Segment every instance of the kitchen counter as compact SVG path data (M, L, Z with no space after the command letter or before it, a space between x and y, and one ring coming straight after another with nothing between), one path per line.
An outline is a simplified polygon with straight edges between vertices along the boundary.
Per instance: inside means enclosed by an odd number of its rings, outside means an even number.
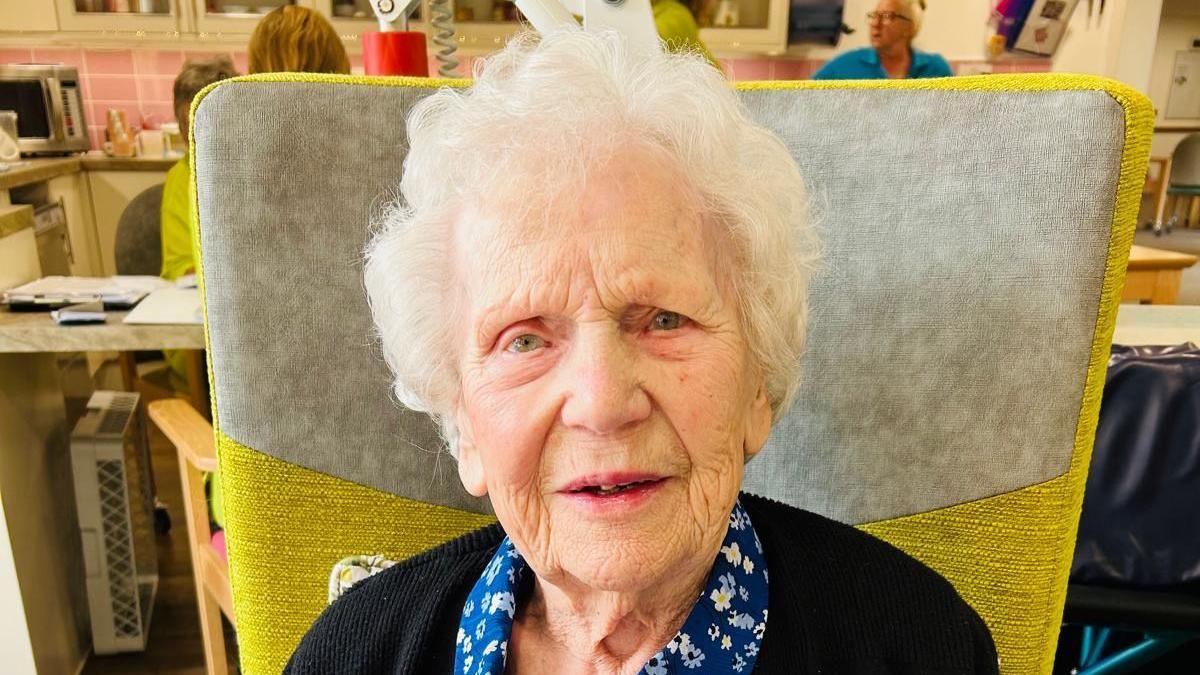
M96 171L100 170L109 171L167 171L178 161L179 157L164 158L160 157L151 158L147 157L123 158L109 157L100 153L88 153L80 157L83 170Z
M11 168L0 173L0 190L5 190L51 179L61 175L79 172L82 167L80 158L76 156L69 157L24 159L10 163Z
M118 351L148 350L168 348L175 349L205 349L203 327L199 325L163 325L123 324L123 319L129 312L109 310L106 324L60 326L51 319L49 312L12 312L3 307L0 311L0 353L38 353L113 350Z
M47 180L61 175L86 171L130 171L163 172L168 170L177 162L179 158L123 158L109 157L97 151L88 154L50 158L30 158L11 163L14 167L0 173L0 191Z

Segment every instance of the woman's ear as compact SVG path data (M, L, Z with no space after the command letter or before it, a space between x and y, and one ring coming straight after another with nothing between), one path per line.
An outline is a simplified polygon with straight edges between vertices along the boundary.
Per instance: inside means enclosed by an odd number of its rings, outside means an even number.
M481 497L487 495L486 476L481 456L474 441L474 435L470 425L469 416L464 413L460 404L456 411L456 420L458 428L458 453L457 460L460 479L467 492L476 497Z
M768 439L772 422L772 411L770 401L763 382L750 406L746 427L744 441L744 461L748 461L762 449Z

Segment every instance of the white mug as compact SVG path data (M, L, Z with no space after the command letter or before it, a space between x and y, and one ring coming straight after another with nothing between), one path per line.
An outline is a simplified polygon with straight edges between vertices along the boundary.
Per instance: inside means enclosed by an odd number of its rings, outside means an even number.
M19 147L17 142L18 136L17 113L14 111L0 110L0 161L10 161L18 159L20 155Z

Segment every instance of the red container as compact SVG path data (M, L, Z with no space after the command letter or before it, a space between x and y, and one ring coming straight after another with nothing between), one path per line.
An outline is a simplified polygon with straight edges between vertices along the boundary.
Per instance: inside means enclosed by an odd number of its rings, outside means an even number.
M429 76L425 34L421 32L405 31L376 32L362 33L364 73L368 75L401 75L425 77Z

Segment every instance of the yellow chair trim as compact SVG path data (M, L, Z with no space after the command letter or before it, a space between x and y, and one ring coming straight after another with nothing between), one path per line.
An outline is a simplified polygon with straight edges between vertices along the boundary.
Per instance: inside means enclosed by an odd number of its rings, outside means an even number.
M1144 95L1122 84L1099 78L1070 75L992 76L899 82L887 88L1016 91L1101 89L1114 98L1125 111L1125 135L1106 265L1070 465L1065 475L1032 487L945 509L863 525L863 529L892 543L945 575L989 624L1001 656L1005 673L1051 673L1106 371L1106 366L1139 206L1152 135L1153 109ZM879 84L853 82L847 88L879 88ZM745 89L778 88L771 83L745 85ZM833 88L832 84L821 82L815 88ZM1038 579L1043 576L1053 579L1049 584ZM1013 560L1033 561L1014 566Z
M313 621L326 605L328 575L336 562L351 554L380 554L393 560L402 560L495 521L492 517L411 500L381 492L281 461L243 445L218 431L216 436L225 495L230 572L237 624L241 669L246 673L279 673Z
M990 627L1005 673L1049 673L1061 610L1059 567L1069 565L1075 525L1075 479L1069 473L1044 483L990 498L924 513L862 525L862 529L897 546L945 576Z

